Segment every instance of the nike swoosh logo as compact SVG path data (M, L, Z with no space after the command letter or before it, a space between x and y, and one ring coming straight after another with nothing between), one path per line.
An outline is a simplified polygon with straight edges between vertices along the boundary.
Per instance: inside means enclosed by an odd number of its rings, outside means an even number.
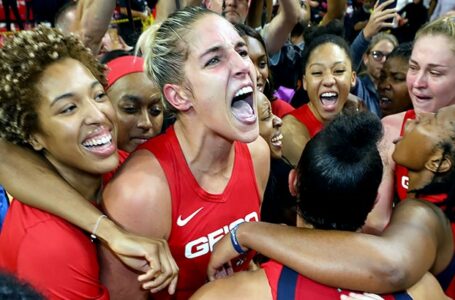
M184 219L183 220L181 215L180 215L177 220L177 225L181 227L186 225L193 217L203 209L203 207L200 208Z

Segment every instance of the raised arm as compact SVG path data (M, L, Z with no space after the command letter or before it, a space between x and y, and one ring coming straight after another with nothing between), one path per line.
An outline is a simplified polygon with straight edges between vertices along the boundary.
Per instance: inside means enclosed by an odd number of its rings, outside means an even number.
M263 36L269 56L279 51L289 37L289 35L295 25L298 21L300 16L300 8L299 1L295 0L280 0L280 6L278 14L266 25L264 29Z
M75 30L80 36L85 46L91 49L94 54L97 54L101 46L101 41L109 26L116 4L116 0L79 0L77 10Z
M379 293L385 293L407 289L429 270L437 274L450 261L453 249L450 224L439 209L427 202L416 200L408 200L399 204L395 210L391 223L382 236L377 236L359 233L296 228L287 226L263 223L242 223L237 230L237 238L242 247L256 250L265 255L274 259L319 282L342 288ZM214 271L236 254L232 247L229 234L215 245L208 270L209 276L212 280Z
M24 148L0 140L0 182L11 195L28 205L47 211L60 217L88 232L92 232L97 221L102 214L96 207L87 201L61 178L39 155ZM162 244L159 240L146 239L129 233L115 225L111 220L104 218L100 223L95 235L116 254L124 263L141 272L149 271L149 264L155 264L159 260L156 249ZM150 278L154 273L145 274L145 280ZM142 259L140 265L136 264L138 257ZM153 288L164 287L161 285L153 285ZM131 258L137 259L132 262Z
M326 25L335 19L339 19L341 20L344 15L346 8L347 1L345 0L328 0L327 3L327 12L321 21L320 25Z

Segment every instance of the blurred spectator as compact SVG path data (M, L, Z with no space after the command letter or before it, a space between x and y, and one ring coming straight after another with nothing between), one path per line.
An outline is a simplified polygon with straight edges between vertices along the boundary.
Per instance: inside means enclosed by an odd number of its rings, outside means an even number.
M424 5L422 0L413 0L413 2L408 4L398 12L402 19L399 27L392 30L392 32L396 37L400 43L407 42L414 40L414 37L419 28L428 21L428 9Z
M72 1L74 0L32 0L32 7L34 16L35 24L46 23L53 27L55 26L55 16L58 11L62 7L68 2Z
M3 4L6 25L7 31L11 31L11 24L10 11L12 10L15 19L15 23L17 23L21 31L22 29L23 31L24 27L23 22L20 16L17 5L17 1L15 0L2 0Z
M429 9L431 17L430 16L430 21L432 21L441 16L452 10L455 10L455 1L453 0L432 0L430 4L430 9Z
M38 292L29 284L21 281L13 275L8 273L0 272L0 299L17 300L43 300L46 298Z
M143 27L142 22L147 20L151 16L151 11L146 0L118 0L117 3L120 9L120 15L119 15L121 19L129 19L128 14L128 2L129 2L132 20L132 24L130 19L129 22L123 22L118 24L118 31L120 35L123 39L129 46L133 46L136 44L137 40L142 32Z

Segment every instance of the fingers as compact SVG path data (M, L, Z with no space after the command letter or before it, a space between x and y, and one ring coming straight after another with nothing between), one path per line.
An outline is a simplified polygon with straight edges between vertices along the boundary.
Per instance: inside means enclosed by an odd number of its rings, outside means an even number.
M340 298L342 300L383 300L385 299L380 296L375 294L367 293L360 294L358 293L352 293L352 292L348 294L350 295L341 295Z
M138 280L142 283L142 288L149 290L153 293L155 293L169 286L168 291L173 294L175 291L177 283L178 268L172 256L167 243L163 240L157 240L153 250L148 252L145 258L149 263L150 269L144 274L138 276Z

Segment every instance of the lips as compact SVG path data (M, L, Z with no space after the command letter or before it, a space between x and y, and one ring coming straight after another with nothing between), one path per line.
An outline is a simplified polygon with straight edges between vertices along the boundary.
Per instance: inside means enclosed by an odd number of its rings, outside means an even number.
M320 94L319 97L320 103L322 104L322 108L326 111L331 112L336 110L338 101L338 93L334 91L328 91Z
M282 142L283 136L281 132L277 133L279 134L274 135L271 139L271 143L274 147L281 148L282 144Z
M115 143L114 144L111 131L104 127L100 127L86 137L81 143L84 149L89 152L102 157L107 157L113 154L117 149Z

